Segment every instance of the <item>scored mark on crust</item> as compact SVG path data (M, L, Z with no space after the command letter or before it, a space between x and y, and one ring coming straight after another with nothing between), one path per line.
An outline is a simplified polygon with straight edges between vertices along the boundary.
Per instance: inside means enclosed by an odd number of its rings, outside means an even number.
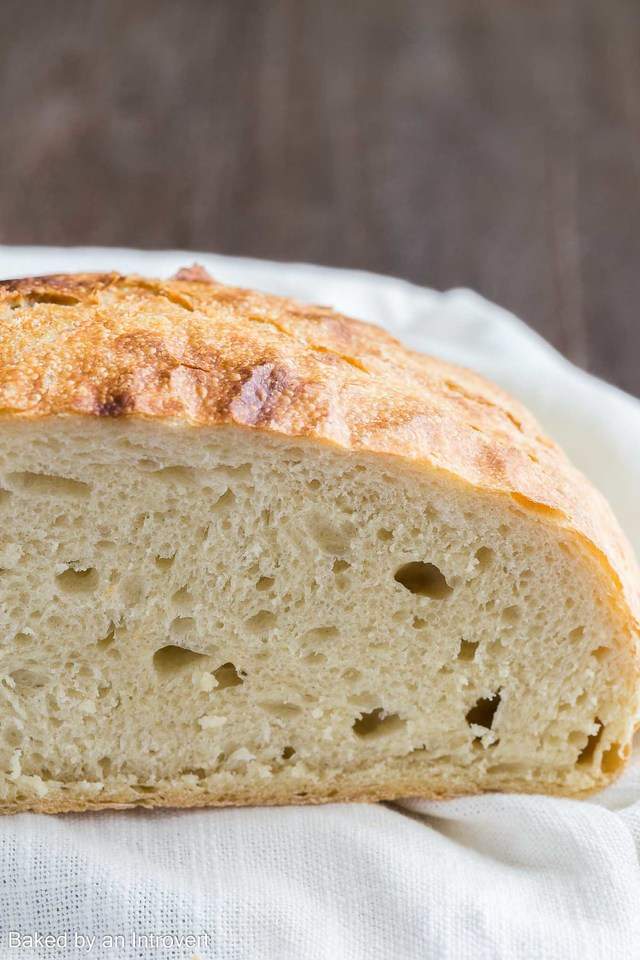
M125 282L125 286L129 282L138 287L159 296L176 305L181 307L189 312L193 312L194 308L193 304L189 297L164 285L160 282L134 277L129 281Z
M345 363L366 374L369 375L369 371L365 365L357 358L336 351L331 348L316 344L308 343L307 346L314 351L317 352L331 355L336 357Z
M299 343L311 351L335 357L343 362L368 375L370 372L364 364L357 358L340 352L326 346L310 342L306 338L297 336L284 326L271 318L252 315L248 319L253 322L270 326L285 336L294 339Z

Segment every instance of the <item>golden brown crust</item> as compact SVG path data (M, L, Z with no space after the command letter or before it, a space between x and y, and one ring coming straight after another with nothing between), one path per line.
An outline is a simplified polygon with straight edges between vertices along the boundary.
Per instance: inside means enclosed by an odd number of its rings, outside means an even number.
M470 372L408 350L383 330L320 307L219 284L192 266L168 282L115 274L76 274L0 282L0 413L28 418L71 414L101 417L131 416L201 425L235 424L276 434L332 443L344 449L396 457L419 468L444 469L466 484L510 497L514 505L566 530L597 557L608 582L612 601L634 633L640 618L640 575L631 550L604 500L547 437L527 410L498 388Z

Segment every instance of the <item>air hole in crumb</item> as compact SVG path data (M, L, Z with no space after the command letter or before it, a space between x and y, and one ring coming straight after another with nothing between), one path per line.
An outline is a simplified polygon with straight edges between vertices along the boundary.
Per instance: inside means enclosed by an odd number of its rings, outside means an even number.
M601 761L601 768L604 773L614 773L624 765L625 759L620 753L620 743L613 742L610 747L603 751Z
M3 733L3 738L8 745L15 748L22 744L24 737L23 732L14 726L6 727Z
M394 579L413 594L424 596L434 599L445 599L452 591L441 571L434 564L418 561L405 564L396 571Z
M492 562L495 555L493 550L489 547L483 546L478 549L475 554L475 557L478 563L479 570L485 570Z
M473 661L475 657L478 646L478 641L468 641L462 638L458 654L458 659L464 661Z
M114 541L106 539L98 540L95 545L97 550L104 551L108 551L112 550L115 546Z
M311 479L307 484L308 488L312 490L316 490L320 489L321 485L321 484L320 480L316 479Z
M153 665L160 674L168 675L178 673L191 666L198 661L203 659L204 655L177 645L169 644L156 651L153 657Z
M507 623L511 624L515 624L519 620L520 616L520 609L518 605L512 605L507 607L502 610L502 619Z
M376 708L370 712L361 714L359 718L354 721L352 729L357 736L374 739L398 732L406 727L406 721L402 720L397 714L388 714L381 708Z
M173 594L172 599L173 604L178 607L187 607L191 605L192 600L192 596L187 587L183 586Z
M223 475L229 477L234 477L241 479L250 478L252 475L252 465L249 463L245 463L236 465L227 464L216 468L215 471L218 475Z
M109 648L113 644L115 637L115 627L112 621L105 635L101 638L96 641L96 645L98 648L103 650Z
M393 531L383 528L378 530L377 536L379 540L386 542L392 540L393 536Z
M492 764L487 767L488 772L496 775L507 774L513 775L524 774L530 770L525 764L516 761L514 762L507 762Z
M170 626L170 632L172 636L178 639L183 639L192 634L195 627L195 620L190 617L177 617L172 622Z
M466 714L466 720L469 725L476 725L491 730L495 715L501 701L501 697L498 691L492 698L479 698L476 703Z
M10 675L17 688L22 690L37 689L44 687L46 684L46 675L24 668L13 671Z
M98 759L98 765L100 769L103 780L109 776L112 768L112 763L111 759L107 756Z
M312 651L303 656L303 661L310 664L314 664L318 665L322 663L326 662L326 655L320 652L316 651Z
M137 461L135 465L138 469L142 471L155 473L162 469L161 468L158 462L148 458L142 458Z
M275 578L266 576L261 576L256 584L256 590L261 591L268 591L273 587L275 583Z
M288 760L292 758L296 753L295 749L291 746L285 746L283 750L281 755L283 760Z
M150 517L150 512L144 511L136 515L132 522L131 526L133 531L137 532L143 529Z
M226 662L219 667L214 671L214 676L217 682L217 688L218 690L241 685L244 681L234 664L230 662Z
M352 502L348 497L343 496L339 496L334 500L335 504L339 507L342 512L349 515L353 515L355 512L355 508Z
M571 630L569 634L569 641L576 642L582 639L584 635L585 629L582 625Z
M158 568L162 570L166 570L170 569L175 559L175 553L168 556L157 555L155 558L155 563Z
M343 672L342 677L349 682L352 682L356 680L360 679L361 675L360 671L354 668L349 668Z
M592 762L594 755L604 731L604 727L601 721L596 717L593 722L599 725L597 732L588 736L585 746L581 749L576 762L580 765L588 765Z
M305 456L305 452L299 448L293 447L289 447L286 452L291 459L285 461L287 465L298 466Z
M152 476L167 482L173 482L182 484L191 483L194 478L194 469L186 466L169 466L153 471Z
M252 632L261 632L270 630L276 625L277 619L276 615L272 612L267 610L260 610L246 621L245 624Z
M376 640L371 639L369 642L369 651L388 650L388 639L384 638L386 639Z
M315 640L322 641L334 639L338 637L339 633L338 629L334 626L325 626L323 627L319 627L313 628L305 633L304 638L306 640Z
M424 629L427 625L427 620L418 616L414 616L412 621L412 625L414 629L419 630Z
M333 562L332 569L333 574L339 574L351 568L351 564L344 560L337 559Z
M351 538L356 530L350 522L345 522L338 528L329 525L325 517L319 513L311 516L307 522L307 528L310 536L322 551L331 555L338 556L344 553L347 549Z
M55 498L74 499L87 499L92 488L86 483L60 476L27 472L16 472L9 475L7 479L20 491L35 496L50 496Z
M225 511L233 506L236 498L232 490L229 487L218 499L211 508L212 512L218 512Z
M11 496L11 492L7 490L0 488L0 505L5 504L9 500Z
M297 715L302 711L299 705L285 701L267 701L259 704L265 712L279 719L284 720Z
M611 648L606 646L600 646L592 651L592 654L598 662L602 662L606 660L611 653Z
M94 591L97 587L98 579L97 571L93 568L77 569L70 567L66 570L57 576L56 580L59 588L62 592L70 594L87 593Z

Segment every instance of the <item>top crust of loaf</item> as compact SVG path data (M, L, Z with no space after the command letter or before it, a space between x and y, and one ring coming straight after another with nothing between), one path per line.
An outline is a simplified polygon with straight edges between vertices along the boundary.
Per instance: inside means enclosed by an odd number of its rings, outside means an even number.
M633 636L640 621L640 574L631 550L604 499L546 436L530 413L500 389L471 372L409 350L381 328L340 315L333 310L216 283L199 267L190 267L168 282L113 273L60 275L0 282L0 414L30 418L72 414L108 418L128 416L193 425L233 424L290 437L302 437L334 444L344 449L400 458L418 469L443 469L465 484L511 497L522 508L574 535L596 557L609 584L610 597Z

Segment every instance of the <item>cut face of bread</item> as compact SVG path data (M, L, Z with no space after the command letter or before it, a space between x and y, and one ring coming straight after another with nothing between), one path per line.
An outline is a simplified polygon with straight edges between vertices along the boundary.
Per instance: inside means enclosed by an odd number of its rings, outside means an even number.
M634 671L623 626L611 609L595 561L576 543L516 503L509 506L436 475L426 476L369 458L268 438L238 428L158 430L145 424L94 424L72 419L4 429L2 469L3 601L1 790L4 805L64 809L99 803L241 803L454 794L494 788L578 793L596 788L619 769L628 746Z
M0 348L0 809L58 811L120 805L181 806L451 796L495 789L582 795L607 784L626 762L638 707L637 571L627 545L605 505L523 410L477 378L402 350L390 337L324 311L310 337L305 308L192 280L163 285L122 278L56 278L4 286Z

